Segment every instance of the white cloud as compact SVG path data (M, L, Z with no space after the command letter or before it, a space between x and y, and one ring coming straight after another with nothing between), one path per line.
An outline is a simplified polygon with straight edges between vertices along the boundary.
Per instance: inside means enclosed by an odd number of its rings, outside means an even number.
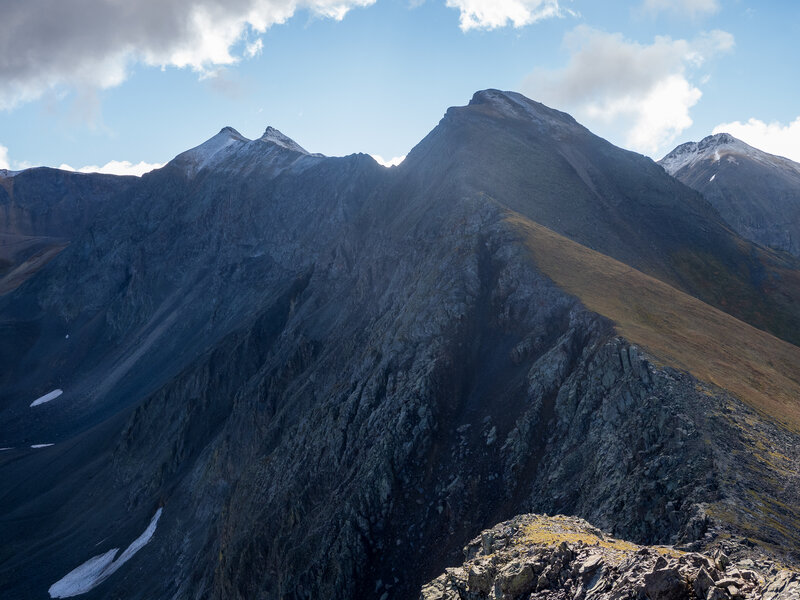
M57 168L68 171L87 173L97 173L121 175L129 175L140 176L148 172L163 166L163 164L157 163L149 163L142 161L135 164L128 161L122 161L112 160L101 166L93 165L84 166L77 169L66 163L59 165ZM0 145L0 169L12 169L12 162L9 158L9 150L4 146ZM26 161L19 161L13 160L13 170L22 170L38 166Z
M475 29L493 29L505 26L510 23L515 27L522 27L544 19L560 16L565 12L559 5L559 0L446 0L446 6L460 10L460 28L464 31Z
M403 162L406 157L405 155L392 158L388 160L385 159L379 155L375 154L371 154L372 158L381 165L385 167L390 167L398 165Z
M611 34L580 25L565 37L565 45L571 57L563 69L553 71L537 70L525 79L522 91L533 98L570 112L600 134L637 151L654 154L674 140L677 135L691 125L690 110L703 94L693 81L694 72L715 54L728 51L733 47L733 36L723 31L706 33L691 41L657 36L651 45L626 40L621 34Z
M708 15L716 13L720 8L718 0L645 0L642 8L646 13L654 14L666 11L681 16L686 16L693 18L704 15Z
M737 121L730 123L723 123L714 128L713 133L728 133L740 139L750 145L769 153L785 157L800 163L800 115L794 121L786 125L776 122L769 123L753 118L744 123Z
M84 173L99 173L121 175L129 175L140 176L148 172L163 166L163 164L141 162L134 164L129 161L120 161L112 160L102 166L93 165L81 167L76 169L67 164L61 164L58 168L63 170L72 171L76 171Z
M273 25L284 23L299 10L306 10L314 15L341 20L350 9L372 5L376 0L140 0L134 2L110 2L106 0L26 0L22 2L4 2L0 22L0 110L9 109L39 97L47 91L66 88L105 89L119 84L126 79L130 67L137 62L152 66L190 68L201 73L240 61L238 47L245 56L254 56L260 47L258 41L248 46L246 39L250 33L261 34Z
M252 58L256 56L261 54L263 49L263 41L260 37L253 42L246 45L245 53L248 57Z

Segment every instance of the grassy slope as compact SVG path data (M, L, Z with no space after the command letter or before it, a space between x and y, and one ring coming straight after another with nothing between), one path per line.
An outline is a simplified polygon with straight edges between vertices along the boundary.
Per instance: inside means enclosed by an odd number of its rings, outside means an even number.
M800 262L794 257L749 243L735 234L701 195L668 176L661 167L643 156L617 148L583 128L566 115L530 102L531 115L520 113L515 116L491 101L450 109L440 124L411 151L398 172L413 172L418 180L434 186L425 191L430 196L479 195L588 247L602 252L769 333L800 347Z
M516 214L511 214L508 220L522 232L539 268L565 290L576 296L591 310L612 319L621 335L641 346L666 363L687 371L699 379L726 389L757 410L795 431L800 431L800 348L753 327L660 281L607 256L583 246Z

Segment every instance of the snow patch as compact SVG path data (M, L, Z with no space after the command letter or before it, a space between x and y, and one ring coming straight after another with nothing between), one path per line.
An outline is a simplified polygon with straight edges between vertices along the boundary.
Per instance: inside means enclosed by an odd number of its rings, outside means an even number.
M713 174L709 180L709 182L713 182L715 180L716 174L714 174L714 176Z
M120 548L114 548L102 554L94 556L78 567L74 569L50 587L48 591L51 598L67 598L87 593L107 579L114 573L137 552L149 542L154 534L163 509L159 508L142 534L128 546L126 550L116 559L115 558Z
M53 443L46 443L44 444L35 444L30 446L30 448L34 449L38 449L52 446L55 444Z
M58 397L64 393L61 389L56 389L38 398L31 403L29 407L34 407L48 402Z
M13 450L13 447L2 447L4 448L0 448L0 452L1 451Z

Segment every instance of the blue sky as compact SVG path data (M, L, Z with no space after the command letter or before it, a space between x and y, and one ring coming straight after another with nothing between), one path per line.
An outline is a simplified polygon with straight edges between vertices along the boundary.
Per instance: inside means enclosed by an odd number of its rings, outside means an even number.
M735 0L635 0L627 3L575 0L141 0L127 4L107 0L0 0L0 145L0 168L20 169L34 164L133 173L167 161L230 124L248 137L259 137L268 124L276 127L311 151L334 155L365 152L388 158L403 156L434 127L448 106L466 104L474 91L491 87L517 91L570 113L595 132L619 145L659 158L677 144L724 129L758 147L800 161L800 71L797 60L800 35L800 3Z

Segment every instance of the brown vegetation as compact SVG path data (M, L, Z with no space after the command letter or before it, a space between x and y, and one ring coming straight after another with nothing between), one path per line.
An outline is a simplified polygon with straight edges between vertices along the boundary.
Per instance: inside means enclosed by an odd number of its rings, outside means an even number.
M538 267L558 285L581 300L589 309L613 320L620 334L632 342L640 345L666 364L688 371L697 378L727 390L757 410L795 431L800 431L800 348L753 327L663 282L558 234L517 214L510 214L509 219L523 234Z

